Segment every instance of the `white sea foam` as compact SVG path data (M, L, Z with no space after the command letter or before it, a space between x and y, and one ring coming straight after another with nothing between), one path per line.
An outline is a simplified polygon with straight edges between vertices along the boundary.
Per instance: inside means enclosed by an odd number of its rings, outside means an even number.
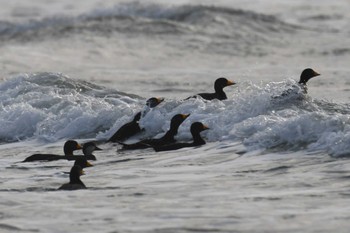
M337 105L331 106L326 102L315 102L309 97L302 93L292 93L275 97L297 84L294 80L286 80L282 82L262 84L257 85L249 82L238 84L235 94L227 100L206 101L200 98L194 98L187 100L181 100L167 99L157 107L149 111L140 121L140 126L145 129L144 137L159 137L169 129L171 117L179 113L192 115L180 126L177 138L181 140L188 140L192 138L189 132L190 125L196 121L200 121L209 126L210 130L202 133L210 142L225 141L234 143L241 142L246 146L247 150L279 148L283 150L307 149L313 151L322 150L335 156L344 154L350 148L339 139L346 137L350 132L346 126L350 121L348 114L349 108L345 105ZM144 100L133 98L112 90L108 90L92 84L73 80L60 74L45 74L23 75L6 81L0 87L2 93L1 122L1 137L3 141L12 141L37 138L53 141L65 138L88 138L95 137L102 140L108 139L120 126L132 119L135 114L143 109Z
M2 141L10 141L35 137L53 141L64 138L68 138L91 137L101 130L105 130L111 127L116 120L126 115L132 115L134 111L139 104L139 99L135 99L116 91L112 91L97 89L90 87L83 82L76 82L60 74L52 74L45 73L43 74L23 75L7 81L0 85L2 103L0 115L1 115L1 128L0 133Z

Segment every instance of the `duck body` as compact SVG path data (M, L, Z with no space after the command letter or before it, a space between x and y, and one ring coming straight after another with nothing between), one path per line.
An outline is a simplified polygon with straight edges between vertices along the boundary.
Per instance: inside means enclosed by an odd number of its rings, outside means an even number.
M221 100L226 100L227 98L226 93L222 91L223 92L207 93L202 93L196 94L206 100L212 100L216 99Z
M25 162L42 161L51 161L63 159L66 159L65 156L52 154L34 154L28 157L24 160L21 162Z
M206 143L202 137L201 138L200 132L209 129L208 127L200 122L196 122L191 125L191 133L193 138L193 142L187 143L175 143L166 145L158 146L153 146L154 150L158 152L160 151L164 151L177 150L183 148L189 147L193 147L200 146L206 144Z
M204 144L198 144L198 145L193 142L192 143L188 143L182 142L184 143L175 143L162 146L158 147L153 147L156 152L166 151L177 150L188 147L194 147L199 146Z
M155 107L165 100L161 98L152 97L146 101L146 108L143 112L139 112L134 116L133 120L127 123L122 126L114 133L112 137L109 138L107 142L118 142L123 141L141 132L142 130L139 124L141 117L144 117L149 110Z
M85 185L83 184L76 184L66 183L68 184L64 184L58 189L61 190L76 190L83 189L87 189Z
M175 138L174 137L176 134L175 135L168 131L165 135L160 138L154 139L145 139L140 141L136 143L130 144L122 144L123 146L123 150L142 149L148 148L150 147L159 145L159 146L175 142Z
M139 133L142 131L139 125L139 121L141 117L141 111L134 116L134 117L132 121L127 123L120 127L112 137L108 139L108 142L114 142L123 141L138 133Z
M159 146L167 144L174 143L175 142L175 138L174 138L178 131L178 129L181 124L189 115L190 114L177 114L171 119L171 123L170 128L165 134L165 135L160 138L156 139L145 139L133 144L121 144L123 145L122 149L126 150L137 149L141 149L148 148L154 146Z
M64 155L48 154L34 154L26 158L23 162L43 161L51 161L64 159L65 160L75 160L70 158L73 157L73 151L77 150L82 149L81 145L75 141L73 140L69 140L65 142L64 147Z
M215 100L213 99L224 100L228 98L223 90L224 87L230 86L236 84L235 82L227 80L226 78L221 77L216 80L214 84L214 88L215 92L213 93L200 93L195 96L199 96L206 100ZM195 97L194 95L193 97Z
M72 167L70 173L70 182L65 184L64 184L57 189L62 190L71 190L86 189L86 187L84 183L80 180L80 176L83 175L84 175L84 173L81 167L76 165Z

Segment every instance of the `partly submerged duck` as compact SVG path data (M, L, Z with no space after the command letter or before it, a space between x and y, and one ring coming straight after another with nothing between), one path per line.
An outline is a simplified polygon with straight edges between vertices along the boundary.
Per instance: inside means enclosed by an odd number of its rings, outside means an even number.
M64 184L57 189L62 190L71 190L86 189L86 187L84 183L80 180L80 176L85 174L81 166L73 166L70 171L70 182L65 184Z
M147 148L153 146L160 146L172 143L176 142L175 141L174 136L178 133L178 129L181 124L190 114L178 114L171 118L171 121L170 128L161 138L155 139L146 139L136 143L132 144L128 144L120 143L123 145L122 149L127 149L125 150L132 149L140 149Z
M73 140L69 140L65 142L64 147L64 155L48 154L34 154L26 158L23 162L42 161L40 160L49 161L64 159L67 159L71 157L73 157L73 151L77 150L82 149L81 145L75 141Z
M164 98L163 98L151 97L153 98L149 98L146 102L146 106L150 107L148 108L153 108L160 104L160 103L164 101Z
M310 68L307 68L303 70L301 74L300 79L298 83L300 84L303 89L306 94L307 92L307 87L306 85L308 81L312 78L320 75L321 74L317 72Z
M194 96L190 97L189 98L195 97L195 96L199 96L207 100L214 100L212 99L224 100L228 98L223 90L223 88L236 84L235 82L225 79L227 78L221 77L216 80L214 84L215 93L200 93Z
M142 116L143 117L149 110L149 109L153 108L160 104L165 99L161 98L152 97L146 101L146 108L143 112L138 112L134 117L132 121L127 123L120 127L112 137L108 139L108 142L116 142L123 141L138 133L142 131L141 127L139 126L139 122Z
M162 146L154 146L155 151L163 151L176 150L187 147L194 147L206 144L206 143L202 137L201 138L200 132L209 129L208 127L200 122L194 122L191 126L191 133L193 138L193 142L189 143L175 143Z
M321 74L317 72L310 68L305 68L302 72L300 76L300 79L298 83L291 86L286 90L283 91L282 94L273 96L272 97L275 101L278 100L286 100L286 99L290 100L297 99L295 100L300 100L304 99L305 95L306 93L307 95L307 82L312 78L320 75Z

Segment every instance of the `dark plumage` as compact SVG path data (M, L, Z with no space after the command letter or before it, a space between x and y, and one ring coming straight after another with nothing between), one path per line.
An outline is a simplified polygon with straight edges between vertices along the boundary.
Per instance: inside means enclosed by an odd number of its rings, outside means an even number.
M200 93L196 95L200 96L204 99L209 100L217 99L220 100L224 100L228 98L223 90L224 86L225 87L236 84L235 82L227 80L226 78L221 77L216 80L214 84L215 93Z
M42 161L50 161L64 159L68 159L72 157L73 157L73 151L77 150L82 149L81 145L76 142L77 141L71 140L69 140L65 142L64 147L64 156L60 155L52 154L34 154L26 158L23 162Z
M302 72L300 77L299 84L307 85L305 84L312 78L320 75L319 73L310 68L306 68L308 69L303 70L303 72Z
M75 166L81 166L79 167L84 168L93 166L92 164L88 162L86 158L79 158L75 160L74 165Z
M71 168L70 175L70 182L62 185L62 186L57 189L62 190L71 190L86 189L86 187L84 183L80 180L80 176L85 174L84 173L84 172L80 166L74 166Z
M138 133L142 131L142 130L139 125L139 119L140 121L142 114L143 116L142 112L138 112L134 117L132 121L127 123L120 127L112 137L108 139L108 142L116 142L123 141ZM164 100L163 98L158 98L152 97L146 101L146 106L149 108L154 108Z
M153 97L151 98L146 101L146 105L150 108L154 108L155 107L159 104L164 101L164 98L159 98Z
M120 127L117 131L112 137L108 139L108 142L114 142L123 141L136 134L142 131L139 125L139 121L141 117L141 111L134 116L134 117L132 121L127 123Z
M155 151L163 151L176 150L187 147L194 147L206 144L206 143L202 137L200 136L200 132L201 132L210 128L200 122L196 122L191 125L191 133L193 138L193 142L189 143L175 143L162 146L154 146Z
M156 139L146 139L136 143L132 144L121 144L123 145L123 149L140 149L147 148L153 146L159 146L175 142L174 136L178 133L178 129L181 124L190 114L184 115L186 114L176 114L171 120L170 128L165 134L165 135L160 138Z
M319 73L310 68L307 68L302 71L299 82L298 82L303 93L306 94L308 91L307 86L307 82L312 78L320 75Z

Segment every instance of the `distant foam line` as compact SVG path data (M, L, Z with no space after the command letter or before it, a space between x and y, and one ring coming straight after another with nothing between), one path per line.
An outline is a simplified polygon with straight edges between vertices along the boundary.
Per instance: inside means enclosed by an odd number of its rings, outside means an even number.
M118 16L141 17L153 19L165 19L179 21L186 21L186 19L192 16L197 15L198 17L202 17L201 12L212 12L218 14L241 15L245 17L250 18L254 20L260 20L270 22L279 21L275 16L262 14L244 10L238 9L221 7L205 5L183 5L177 6L161 4L151 3L133 2L117 4L114 8L110 9L100 9L96 10L91 13L87 14L86 17L95 17ZM280 23L284 23L281 20Z
M165 21L172 22L178 22L184 25L196 25L200 26L210 18L209 22L218 18L227 18L230 23L238 21L241 23L233 26L238 30L245 25L251 28L252 32L261 30L273 33L277 31L290 31L294 30L298 27L286 23L271 15L267 15L238 9L201 5L187 5L173 6L161 4L134 2L128 3L121 3L112 8L106 9L97 9L87 13L77 16L70 16L62 15L53 17L49 17L38 20L33 20L23 23L15 23L3 21L0 22L0 36L4 39L15 39L24 40L37 39L38 37L65 36L75 32L86 31L97 32L95 31L107 32L115 30L123 30L129 31L138 30L137 26L139 22L135 22L135 25L130 24L128 30L123 27L122 18L137 19L144 18L153 20L157 24ZM115 21L106 24L102 23L115 19ZM95 24L91 24L90 21L95 21ZM181 27L181 25L176 26Z

